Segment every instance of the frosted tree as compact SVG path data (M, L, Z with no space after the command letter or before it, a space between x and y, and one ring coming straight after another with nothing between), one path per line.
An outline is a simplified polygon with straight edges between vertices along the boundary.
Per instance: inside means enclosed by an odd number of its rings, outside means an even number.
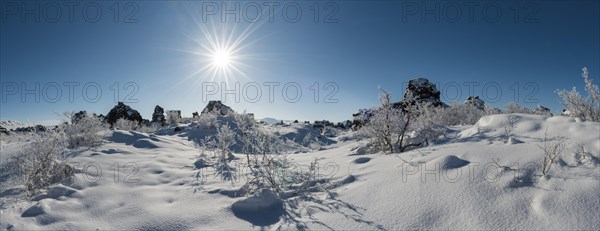
M598 122L600 119L600 92L598 86L594 84L592 80L589 77L588 69L584 67L582 70L582 76L584 79L585 85L585 89L588 95L585 99L576 89L575 87L570 91L564 90L560 90L556 93L562 98L562 102L565 108L570 116L579 117L585 120Z
M372 139L372 142L382 150L386 150L393 154L396 151L402 152L407 147L416 145L413 144L405 144L408 131L410 131L414 108L416 107L409 104L404 108L395 107L390 100L390 94L381 88L380 102L381 104L367 124L362 129L363 133ZM410 96L406 98L411 98Z
M82 146L86 146L91 147L101 144L105 134L107 127L102 121L100 117L99 117L94 114L89 114L84 111L78 113L72 112L66 112L62 115L67 118L69 122L65 121L62 128L67 138L69 148L74 148Z
M64 133L52 131L48 131L43 133L33 133L30 142L25 145L19 150L19 154L8 158L4 171L17 177L16 182L22 184L27 190L27 195L30 196L34 195L41 189L58 182L74 174L74 170L72 166L63 161L63 155L68 143Z

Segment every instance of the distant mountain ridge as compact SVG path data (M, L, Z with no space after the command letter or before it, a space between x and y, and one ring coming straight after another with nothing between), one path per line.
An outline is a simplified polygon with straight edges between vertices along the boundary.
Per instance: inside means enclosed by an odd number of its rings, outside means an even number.
M0 126L8 130L14 129L13 130L17 128L31 126L31 125L23 123L18 121L10 120L1 120L0 122Z

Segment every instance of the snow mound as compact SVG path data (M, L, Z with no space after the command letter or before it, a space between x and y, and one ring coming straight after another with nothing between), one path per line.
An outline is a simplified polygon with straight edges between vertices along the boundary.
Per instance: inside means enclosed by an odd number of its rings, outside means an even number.
M369 157L360 157L356 159L353 162L353 163L358 164L363 164L368 162L372 159Z
M524 142L514 137L509 137L509 138L506 142L506 144L517 144L524 143Z
M53 187L49 189L48 190L46 194L42 194L37 196L32 199L35 201L37 201L48 198L54 199L58 199L58 198L63 196L66 197L74 197L78 191L75 189L60 184L58 185Z
M436 159L431 162L434 164L439 164L440 168L444 170L455 169L463 167L469 164L470 162L466 160L460 158L454 155L447 155L449 156L444 156Z
M283 202L276 194L269 190L263 189L252 196L235 202L231 207L231 209L235 216L239 218L247 221L257 226L268 226L277 223L284 212Z
M543 136L547 129L549 137L559 136L577 140L582 143L586 143L595 137L599 136L600 124L595 122L590 122L580 121L573 118L560 116L550 117L543 115L521 114L516 114L501 114L484 116L473 126L459 133L457 137L462 141L495 140L500 140L504 141L505 124L510 120L516 121L512 129L511 136L518 140L525 142L538 141L539 138Z

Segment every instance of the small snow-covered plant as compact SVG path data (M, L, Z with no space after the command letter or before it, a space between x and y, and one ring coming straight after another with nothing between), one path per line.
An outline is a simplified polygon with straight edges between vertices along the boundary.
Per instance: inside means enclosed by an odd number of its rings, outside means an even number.
M177 125L181 120L182 119L180 114L176 111L168 111L166 121L169 124L173 125Z
M217 127L218 124L217 119L217 115L213 113L203 113L204 114L201 114L199 120L198 118L198 122L202 128L208 129L212 129Z
M254 135L252 146L253 153L257 154L261 154L265 155L266 154L279 153L282 149L281 143L282 141L277 137L273 134L263 131L259 130L255 130Z
M101 144L105 133L108 129L105 123L104 124L100 117L99 117L94 114L89 114L85 112L76 113L74 112L66 112L62 115L69 120L67 122L66 120L61 128L64 132L67 138L69 148L74 148L84 146L92 147Z
M140 132L147 133L151 133L156 131L161 128L160 124L158 123L152 123L148 124L144 124L140 125L140 126L137 130Z
M374 113L370 121L361 128L361 132L371 139L372 143L383 151L389 151L390 153L401 152L407 147L418 145L416 144L405 144L407 134L411 129L413 116L414 106L409 105L403 109L395 107L390 100L390 95L386 90L381 90L380 100L381 104L379 108Z
M221 177L222 181L231 181L232 184L236 179L236 168L232 167L230 163L234 158L234 157L230 150L230 147L235 144L235 139L236 135L230 127L229 124L224 124L217 128L216 142L209 138L201 141L201 146L203 146L203 151L208 151L216 149L216 161L212 166L216 169L215 174Z
M254 130L256 125L254 120L251 115L244 112L245 113L239 114L233 114L234 121L240 131L239 137L242 142L242 153L246 153L247 163L250 167L250 154L252 147L252 141L255 137L254 136L255 131Z
M130 131L132 131L138 129L139 125L138 122L132 120L128 120L124 118L120 118L113 124L113 128L121 130Z
M514 102L510 102L512 103L509 103L504 111L505 114L524 113L522 114L536 114L534 111L519 104Z
M556 90L557 94L562 98L562 103L567 111L568 110L570 116L579 117L585 120L591 121L598 122L600 121L600 91L598 86L594 84L592 80L589 77L588 69L584 67L582 70L582 76L584 79L585 85L585 89L588 94L588 96L584 98L576 89L574 86L571 91L563 90Z
M324 176L318 174L318 160L316 159L307 167L301 166L287 158L287 155L281 153L274 155L268 155L256 156L253 161L254 164L251 169L251 179L245 184L246 188L250 193L255 192L263 188L267 188L277 193L287 192L296 195L311 191L312 188L317 188L329 182Z
M472 125L476 123L480 118L488 114L485 110L482 110L474 106L470 105L458 104L455 103L446 108L432 108L433 119L437 124L445 126L464 125Z
M543 157L541 165L541 171L544 176L548 174L552 166L558 159L560 155L566 148L566 140L562 137L548 137L548 129L547 127L544 133L544 137L541 144L537 145L539 149L543 151Z
M584 144L583 143L579 143L576 145L575 154L575 158L581 163L592 161L595 159L598 159L591 153L587 152Z
M512 135L512 133L515 127L518 120L519 119L515 116L513 115L509 115L506 121L502 122L503 128L503 136L505 139L505 141L503 142L507 143Z
M429 145L429 142L437 140L446 130L444 126L442 125L439 117L444 108L436 108L432 106L428 103L422 103L418 105L418 116L415 117L414 128L416 136L420 137L424 144L425 145Z
M26 187L29 196L32 196L40 190L50 185L58 182L74 174L74 170L72 166L61 161L62 155L66 148L68 143L64 133L52 131L41 133L33 133L30 142L20 150L19 154L9 158L6 164L10 173L18 178L15 180Z
M217 141L217 147L220 151L220 153L224 158L229 159L230 159L231 152L230 151L230 147L234 145L236 141L236 134L230 127L228 123L223 125L222 125L217 128L217 137L216 135Z
M231 160L222 156L220 157L219 157L214 165L215 171L215 175L220 176L221 180L222 181L226 182L227 181L231 182L233 184L237 179L237 172L236 168L231 165Z

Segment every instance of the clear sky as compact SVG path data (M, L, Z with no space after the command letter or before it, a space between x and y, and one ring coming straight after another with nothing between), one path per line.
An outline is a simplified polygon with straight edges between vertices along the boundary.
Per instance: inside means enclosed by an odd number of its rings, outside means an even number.
M588 67L591 77L598 83L600 67L600 3L596 1L370 1L210 2L161 1L129 2L104 1L88 2L52 1L42 2L2 1L0 7L0 54L1 96L0 119L42 123L57 118L55 113L84 110L105 114L120 100L141 112L144 118L150 118L156 104L168 109L182 110L184 117L202 109L208 100L221 100L236 110L252 112L259 118L268 117L304 120L328 119L334 121L348 120L357 109L375 106L378 102L378 85L391 92L395 100L399 100L408 80L422 76L438 84L444 103L462 102L470 95L478 95L491 106L502 107L512 100L532 108L541 103L557 113L563 110L554 91L574 87L583 90L581 67Z

